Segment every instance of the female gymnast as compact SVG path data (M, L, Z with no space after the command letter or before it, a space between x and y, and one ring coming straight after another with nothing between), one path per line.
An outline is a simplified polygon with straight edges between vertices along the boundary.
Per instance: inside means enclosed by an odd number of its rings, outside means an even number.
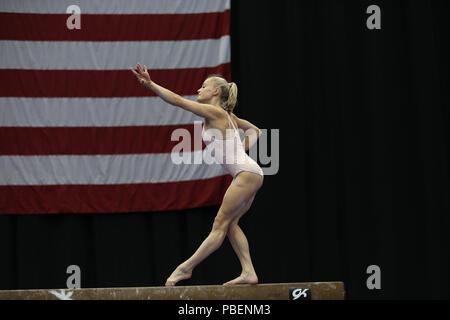
M257 192L262 187L264 175L262 170L256 162L247 155L245 151L260 137L261 131L255 126L246 120L240 119L232 113L237 99L237 87L235 83L228 83L224 78L214 75L207 78L198 91L197 102L186 99L159 85L152 81L145 65L143 69L138 62L136 70L130 68L141 84L150 89L166 102L191 112L205 119L202 133L202 137L208 147L215 147L215 150L223 150L223 152L216 152L213 156L234 179L225 193L222 203L214 220L211 232L191 257L177 267L166 281L166 286L174 286L178 281L191 278L193 269L204 259L220 247L227 235L242 266L242 273L235 279L227 282L222 285L245 284L258 284L258 278L252 263L247 239L238 224L239 220L249 209ZM240 138L237 127L253 133L245 137L245 148ZM208 129L217 129L225 139L212 139ZM246 161L224 161L231 156L234 159L238 158ZM226 137L229 132L234 132L230 137ZM224 143L233 139L233 143ZM233 144L237 145L237 149L233 148Z

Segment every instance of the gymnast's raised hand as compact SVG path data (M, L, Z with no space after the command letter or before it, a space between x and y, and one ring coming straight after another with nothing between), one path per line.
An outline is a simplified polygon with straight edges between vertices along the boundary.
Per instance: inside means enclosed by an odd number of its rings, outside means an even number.
M151 79L146 66L144 64L144 68L141 67L139 63L137 63L137 73L134 69L130 68L130 69L134 74L139 82L143 85L149 88L150 82L151 84Z

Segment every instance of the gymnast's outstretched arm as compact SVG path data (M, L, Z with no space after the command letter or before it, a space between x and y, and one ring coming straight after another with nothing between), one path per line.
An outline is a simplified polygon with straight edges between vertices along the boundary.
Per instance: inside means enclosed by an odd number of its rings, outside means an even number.
M214 120L219 118L222 116L221 111L214 106L209 104L201 103L184 98L177 94L157 84L153 81L151 79L146 66L143 69L138 62L137 67L137 71L131 68L131 70L133 73L141 83L141 84L150 89L162 99L166 102L170 104L184 109L209 120Z

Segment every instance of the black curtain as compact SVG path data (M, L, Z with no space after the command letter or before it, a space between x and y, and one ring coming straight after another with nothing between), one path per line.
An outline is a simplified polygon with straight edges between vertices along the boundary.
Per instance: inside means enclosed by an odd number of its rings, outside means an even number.
M289 282L344 281L347 299L450 298L449 137L450 76L448 41L448 1L317 1L232 1L231 27L232 55L232 75L239 88L239 104L234 113L269 131L279 130L279 172L267 177L250 210L241 220L241 225L249 240L252 258L261 283ZM67 279L66 268L70 265L81 266L81 287L161 286L176 266L192 254L210 231L218 206L183 211L116 214L0 215L0 245L2 256L0 267L0 289L65 288ZM239 262L227 239L222 247L196 268L191 279L183 281L183 285L220 284L240 274ZM381 30L368 30L366 8L374 4L381 8ZM381 289L368 290L366 268L375 264L381 269Z

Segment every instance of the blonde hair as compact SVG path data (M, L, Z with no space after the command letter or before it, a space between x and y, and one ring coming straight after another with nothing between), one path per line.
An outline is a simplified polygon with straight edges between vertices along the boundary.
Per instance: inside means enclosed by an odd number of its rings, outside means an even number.
M221 94L220 96L222 107L226 111L231 113L235 107L237 102L237 95L238 91L237 89L237 85L233 82L228 83L226 79L220 75L214 74L207 77L207 79L213 79L216 88L221 88Z

